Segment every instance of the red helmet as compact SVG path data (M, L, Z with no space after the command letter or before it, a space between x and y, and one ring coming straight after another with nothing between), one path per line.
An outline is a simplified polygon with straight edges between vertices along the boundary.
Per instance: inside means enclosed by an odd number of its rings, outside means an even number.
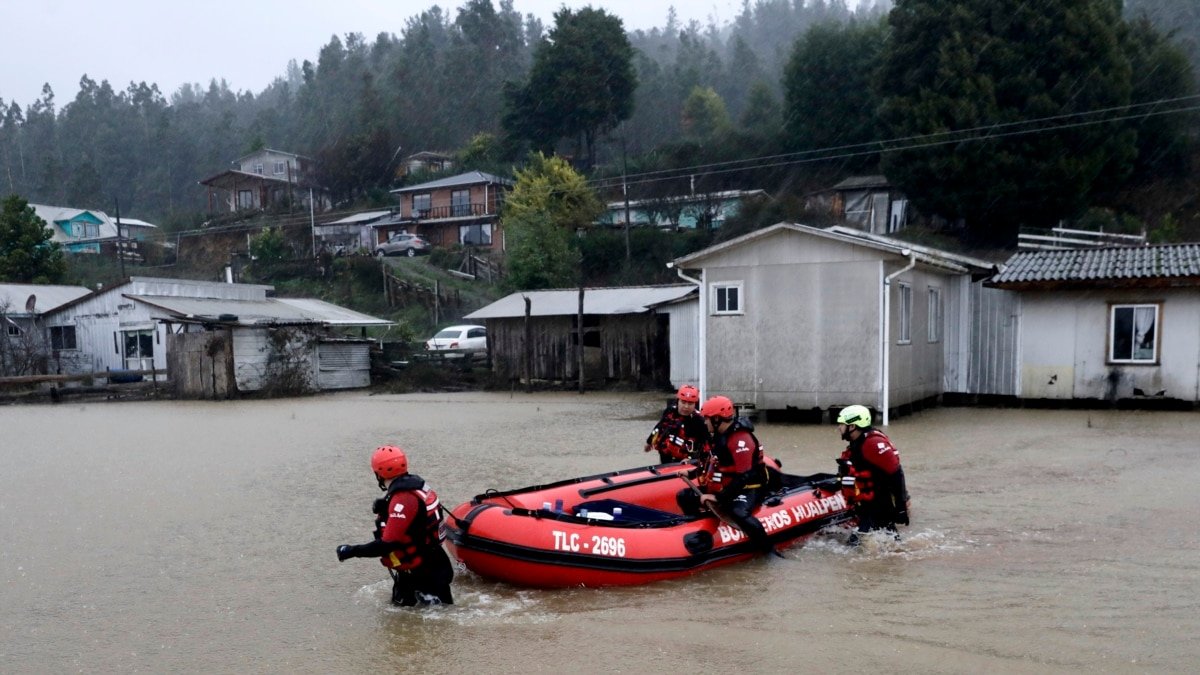
M699 403L699 391L694 385L686 384L680 387L677 393L678 400L686 402Z
M403 450L396 446L385 445L376 449L371 459L371 467L375 474L381 481L397 477L408 473L408 463L407 458Z
M705 401L700 411L702 416L707 418L711 417L725 419L732 419L735 415L735 411L733 403L728 397L722 396L716 396Z

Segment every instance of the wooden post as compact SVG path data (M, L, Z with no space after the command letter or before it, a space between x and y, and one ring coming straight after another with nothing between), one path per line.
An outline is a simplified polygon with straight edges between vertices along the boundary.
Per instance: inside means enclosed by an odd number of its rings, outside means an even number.
M434 304L433 302L434 320L433 322L435 327L440 324L440 280L436 279L434 281Z
M585 352L584 347L584 302L585 292L584 287L580 284L578 295L577 330L577 352L578 374L578 393L583 394L585 390L584 356Z
M524 325L524 364L525 388L527 393L531 392L532 368L532 347L531 324L531 299L527 296L523 296L525 308Z

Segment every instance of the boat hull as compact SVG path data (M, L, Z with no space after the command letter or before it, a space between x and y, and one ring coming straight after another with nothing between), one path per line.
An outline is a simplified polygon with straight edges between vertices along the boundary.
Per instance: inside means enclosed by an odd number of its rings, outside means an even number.
M452 552L467 568L483 577L527 587L611 586L640 584L681 577L711 568L750 559L758 553L743 532L709 514L690 516L680 513L675 494L688 486L682 477L694 467L685 463L633 469L505 492L486 493L454 508L447 520L448 542ZM797 544L823 528L850 519L849 509L832 476L818 473L813 476L784 476L784 487L766 500L755 513L778 549Z

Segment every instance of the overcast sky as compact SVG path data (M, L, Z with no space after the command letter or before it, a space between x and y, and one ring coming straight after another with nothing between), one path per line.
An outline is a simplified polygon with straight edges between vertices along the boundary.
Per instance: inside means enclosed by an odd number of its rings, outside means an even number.
M207 0L201 3L167 0L0 0L0 98L27 106L39 97L43 83L51 83L59 109L75 97L82 74L96 81L108 80L116 90L124 90L131 81L156 83L167 97L186 81L207 85L211 78L225 78L232 89L259 92L275 77L283 75L289 59L312 60L331 36L360 31L370 42L381 31L399 34L408 18L438 3L454 17L464 0ZM603 8L623 19L627 31L664 26L669 7L674 6L681 21L726 23L740 11L741 0L514 0L514 8L523 14L533 13L550 26L554 10L564 5L574 8L590 5Z

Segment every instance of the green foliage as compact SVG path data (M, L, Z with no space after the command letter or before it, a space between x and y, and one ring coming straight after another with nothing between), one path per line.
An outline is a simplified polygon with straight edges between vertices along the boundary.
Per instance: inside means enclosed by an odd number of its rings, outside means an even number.
M873 86L886 34L883 21L851 22L845 24L823 23L812 27L796 43L784 73L784 85L786 93L786 146L794 150L828 149L865 143L879 139L875 112L877 101ZM868 154L854 158L850 165L857 170L870 165L878 158ZM840 153L830 150L821 154L834 155ZM854 147L851 152L862 151Z
M1122 46L1131 64L1132 80L1131 104L1151 104L1145 110L1157 111L1176 106L1154 105L1156 101L1193 95L1196 91L1196 73L1183 51L1155 29L1149 20L1141 17L1130 22L1123 33ZM1198 140L1190 131L1200 125L1200 116L1192 112L1140 117L1129 121L1136 131L1137 157L1133 172L1134 179L1142 183L1159 177L1185 175L1190 168L1190 157Z
M603 207L582 176L573 170L565 160L536 153L531 155L525 168L516 172L516 183L506 199L501 221L507 241L507 274L506 285L513 289L532 289L568 287L579 282L579 256L574 239L575 232L590 227L595 221Z
M577 140L576 157L584 157L583 166L591 167L595 158L595 144L599 136L610 131L631 115L637 80L632 64L633 51L619 18L597 9L586 7L576 11L564 7L555 13L555 25L547 39L537 46L528 80L523 86L510 86L505 89L506 109L503 124L509 136L531 142L538 151L550 152L558 139L567 138Z
M506 286L513 290L530 290L569 287L578 283L579 275L576 263L578 259L571 232L557 225L546 212L530 212L505 217L505 228L508 244Z
M1078 126L1027 123L1126 105L1131 100L1130 65L1120 46L1118 8L1114 0L1063 0L1035 5L1019 0L899 0L889 18L892 31L883 59L881 117L891 138L925 138L940 144L885 153L884 172L908 194L921 211L966 221L969 233L979 240L1011 244L1020 225L1044 226L1081 211L1100 178L1124 176L1134 152L1134 132L1116 123ZM958 131L954 136L930 136ZM1036 133L1012 134L1017 129Z
M53 233L25 200L15 194L4 199L0 211L0 280L12 283L34 283L41 284L58 283L65 274L66 266L58 243L51 241Z
M732 125L723 100L712 87L695 86L684 103L681 124L686 136L701 140L732 132Z
M280 228L266 227L259 234L252 238L249 247L250 254L257 263L268 264L280 262L288 258L288 249L287 242Z

